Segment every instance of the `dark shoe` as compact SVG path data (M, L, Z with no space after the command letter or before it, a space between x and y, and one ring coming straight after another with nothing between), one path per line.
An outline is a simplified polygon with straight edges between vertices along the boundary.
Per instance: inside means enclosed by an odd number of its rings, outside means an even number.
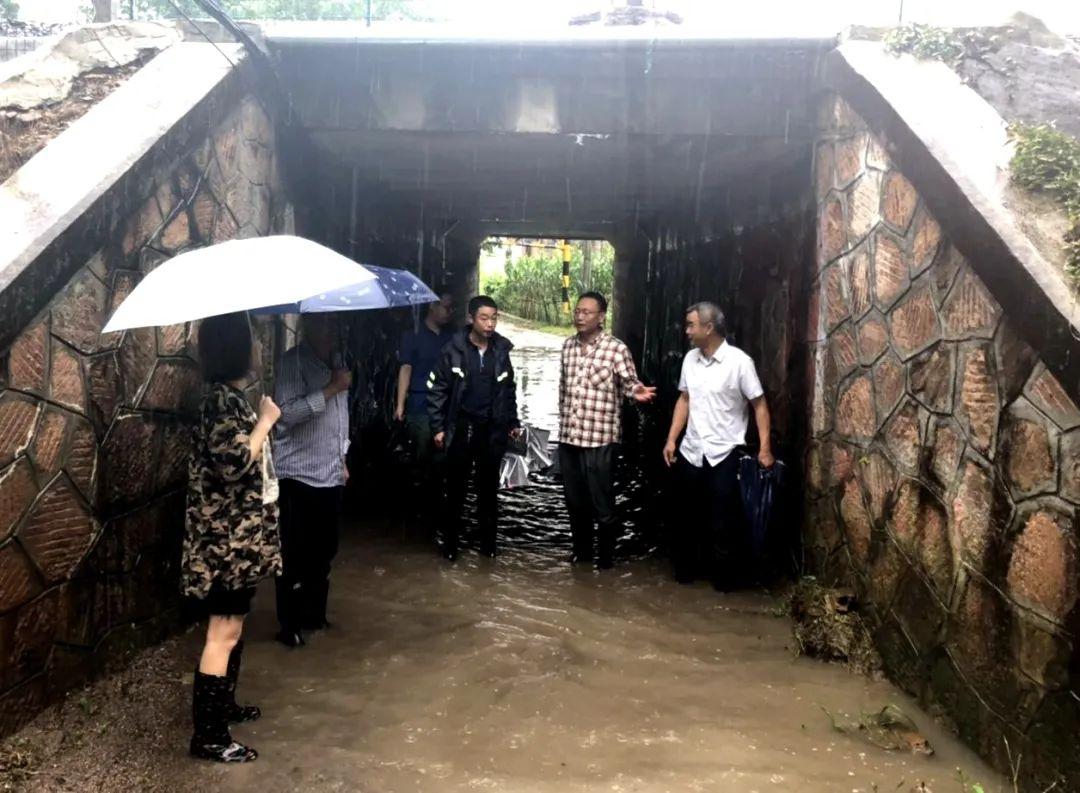
M288 647L293 648L304 646L306 643L299 631L283 629L276 634L275 639L280 643Z
M442 550L442 554L445 559L451 562L455 562L458 556L458 552L456 548L448 547L444 546Z
M227 670L227 676L230 685L226 713L227 721L231 723L239 723L257 720L261 715L261 710L256 706L251 705L245 706L238 705L235 698L235 694L241 663L244 642L240 639L230 654Z
M249 762L257 759L258 754L255 749L235 741L227 745L200 743L193 737L190 745L189 752L193 757L225 763L236 763Z
M609 557L604 557L602 556L598 558L596 565L599 570L606 570L614 568L614 560Z
M188 752L194 757L226 763L253 761L259 756L254 749L233 740L228 728L227 713L231 698L231 684L228 676L205 675L196 669L193 687L193 715L194 729Z
M574 552L568 557L569 564L593 564L593 556L589 554Z
M480 554L488 558L494 558L498 555L495 546L485 546L480 549Z
M331 623L324 617L316 617L307 621L302 625L302 630L315 631L324 630L331 627Z

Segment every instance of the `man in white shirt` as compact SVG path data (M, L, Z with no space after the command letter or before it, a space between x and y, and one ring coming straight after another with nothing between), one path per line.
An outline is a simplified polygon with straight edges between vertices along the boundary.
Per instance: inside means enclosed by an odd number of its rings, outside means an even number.
M726 328L722 311L712 302L700 302L687 309L685 332L693 347L684 358L679 385L679 392L663 454L666 465L677 467L680 500L689 519L682 522L672 547L676 578L682 583L691 583L698 577L709 577L716 589L731 589L740 583L737 571L746 568L744 528L738 484L738 448L745 444L749 405L753 406L760 444L757 461L766 469L774 465L770 439L770 417L764 394L752 360L747 354L725 341ZM677 439L686 430L680 445Z

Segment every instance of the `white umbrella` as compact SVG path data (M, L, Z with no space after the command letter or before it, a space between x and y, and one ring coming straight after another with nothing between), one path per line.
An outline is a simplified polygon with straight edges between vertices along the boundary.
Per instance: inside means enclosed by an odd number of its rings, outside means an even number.
M372 281L377 277L355 262L318 243L298 237L282 235L229 241L183 253L161 264L144 278L115 312L104 328L105 333L133 328L172 325L216 315L299 302L331 291Z

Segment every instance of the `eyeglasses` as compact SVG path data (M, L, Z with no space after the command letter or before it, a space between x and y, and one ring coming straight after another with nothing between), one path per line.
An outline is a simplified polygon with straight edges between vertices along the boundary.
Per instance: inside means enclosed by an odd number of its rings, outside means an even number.
M596 315L601 312L584 309L576 308L573 312L575 316L591 316Z

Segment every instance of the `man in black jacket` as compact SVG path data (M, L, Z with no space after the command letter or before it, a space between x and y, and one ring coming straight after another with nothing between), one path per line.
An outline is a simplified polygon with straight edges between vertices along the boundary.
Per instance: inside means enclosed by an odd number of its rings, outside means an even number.
M493 557L496 551L497 497L501 461L509 439L520 435L514 374L510 359L511 342L496 332L499 308L490 297L478 296L470 300L468 306L468 324L448 342L428 380L428 410L436 448L447 450L447 522L443 538L443 554L449 561L456 559L468 482L474 466L482 554Z

